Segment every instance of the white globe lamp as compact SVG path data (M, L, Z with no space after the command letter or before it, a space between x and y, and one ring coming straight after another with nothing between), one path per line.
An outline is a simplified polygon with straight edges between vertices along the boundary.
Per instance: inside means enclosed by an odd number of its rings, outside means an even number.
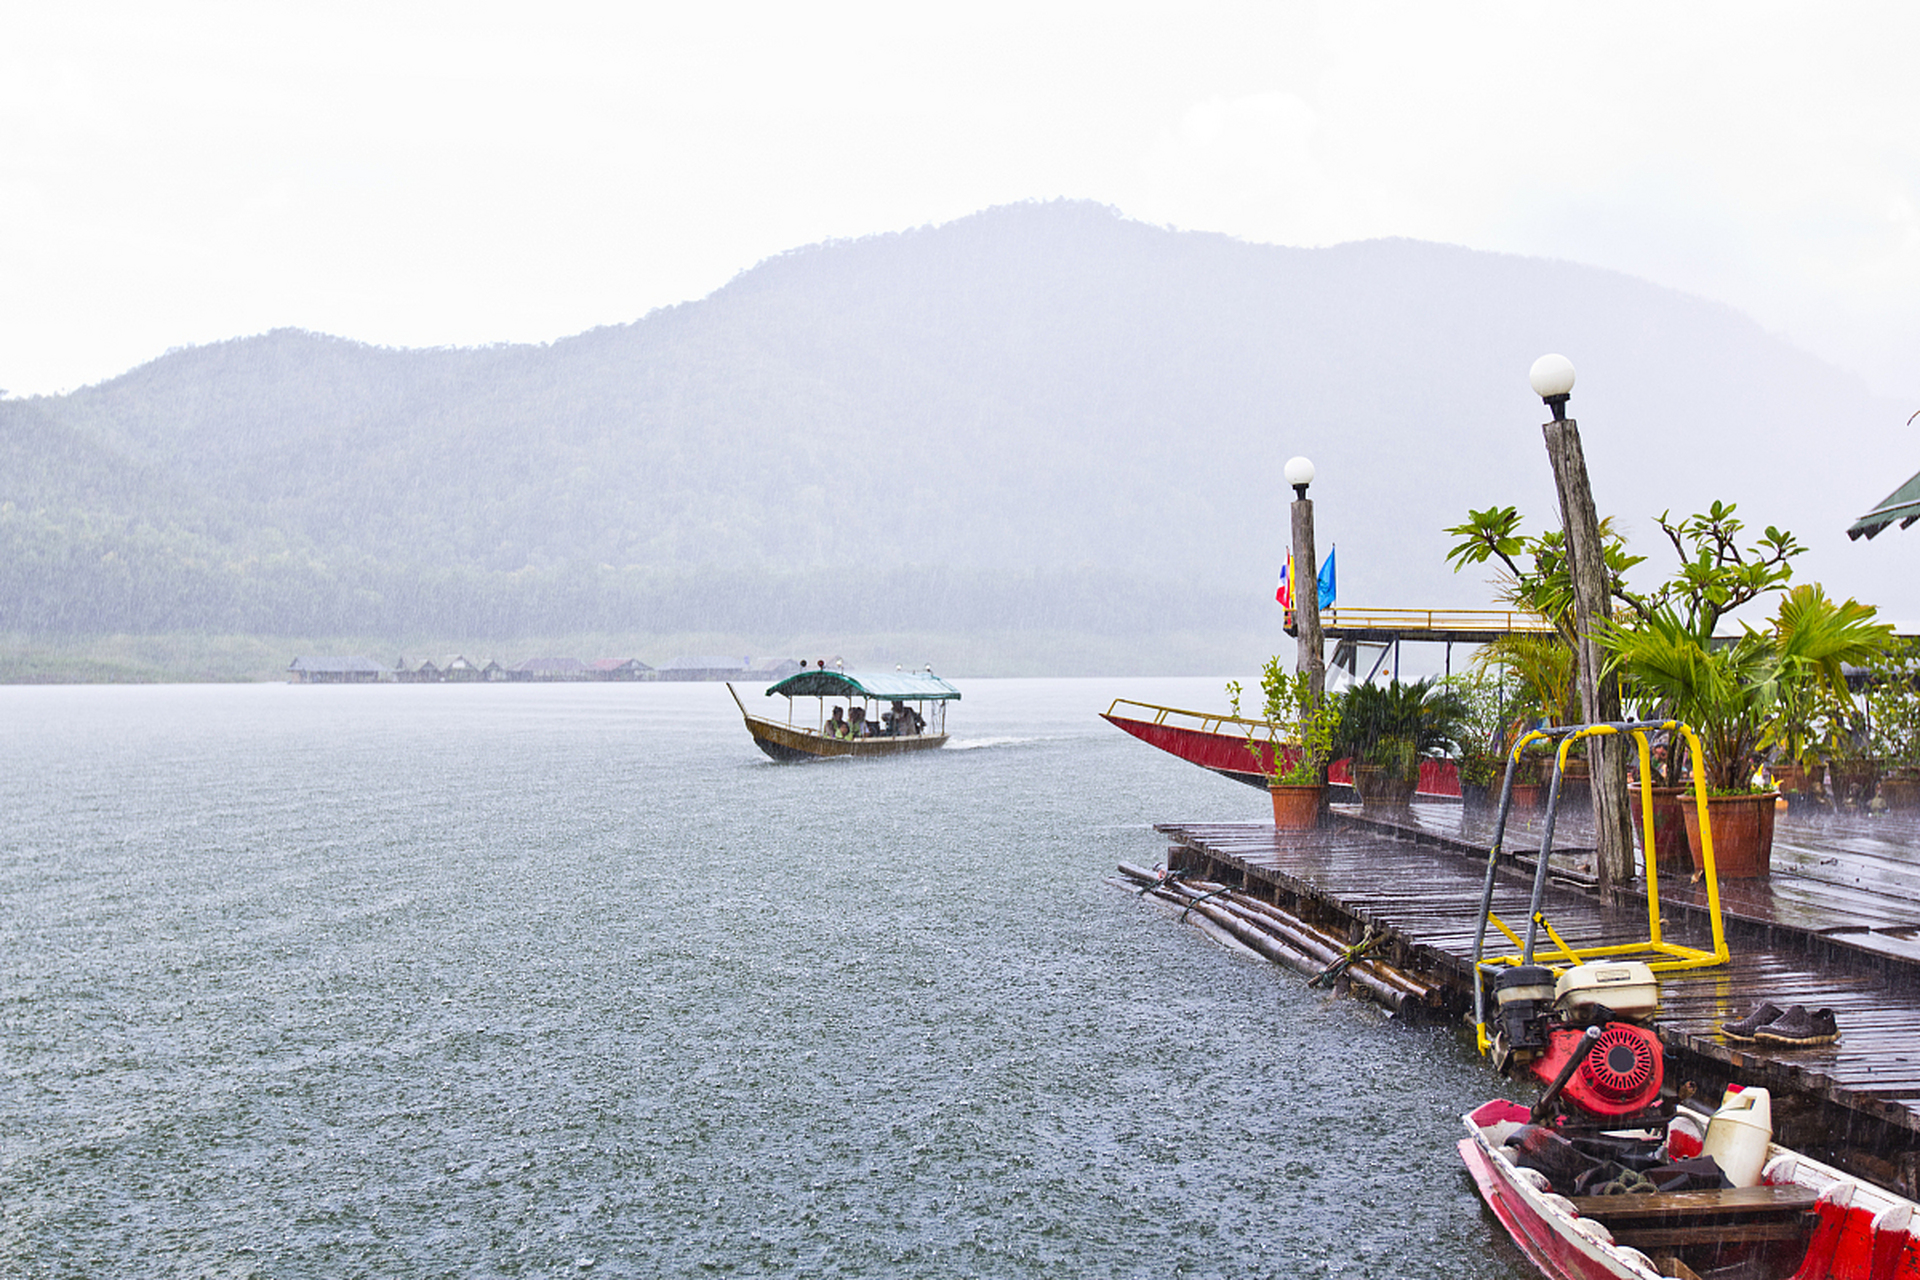
M1307 457L1297 456L1288 460L1284 468L1284 473L1287 483L1293 487L1299 500L1304 500L1307 495L1307 489L1314 479L1316 474L1314 465Z
M1565 408L1575 381L1575 369L1570 360L1556 352L1539 357L1531 366L1529 380L1533 390L1551 408L1555 421L1565 421Z

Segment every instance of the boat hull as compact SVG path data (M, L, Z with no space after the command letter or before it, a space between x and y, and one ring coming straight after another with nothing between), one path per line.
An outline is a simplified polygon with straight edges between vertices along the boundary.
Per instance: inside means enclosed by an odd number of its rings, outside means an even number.
M1522 1189L1498 1172L1493 1154L1472 1136L1459 1141L1459 1151L1484 1202L1516 1245L1542 1274L1558 1280L1646 1280L1645 1272L1605 1259L1597 1242L1580 1237L1571 1229L1557 1229L1550 1215L1531 1203Z
M815 731L749 716L744 719L754 742L771 758L782 763L824 758L889 756L934 749L944 745L948 737L945 733L853 738L832 738Z
M1148 744L1225 777L1265 790L1272 770L1273 746L1256 740L1250 750L1248 737L1233 734L1204 732L1182 726L1128 718L1102 712L1103 719ZM1253 752L1259 752L1258 763Z
M1920 1216L1912 1202L1773 1143L1769 1145L1762 1181L1765 1186L1796 1188L1813 1199L1812 1212L1817 1220L1801 1251L1776 1259L1778 1267L1768 1267L1749 1257L1746 1274L1761 1280L1920 1280ZM1612 1243L1610 1232L1581 1217L1571 1201L1535 1186L1500 1151L1492 1127L1507 1115L1517 1122L1526 1109L1496 1099L1463 1118L1468 1134L1457 1148L1485 1203L1516 1245L1543 1274L1558 1280L1658 1280L1662 1273L1643 1252ZM1695 1244L1709 1248L1734 1234L1730 1227L1727 1235Z
M1101 715L1109 723L1144 742L1188 762L1244 784L1265 790L1273 771L1273 745L1256 737L1250 742L1245 732L1218 732L1155 720L1133 718L1108 712ZM1422 760L1414 795L1424 799L1459 799L1461 794L1456 766L1452 760ZM1329 782L1338 788L1352 785L1349 762L1340 759L1329 768ZM1169 712L1191 716L1206 722L1197 713Z

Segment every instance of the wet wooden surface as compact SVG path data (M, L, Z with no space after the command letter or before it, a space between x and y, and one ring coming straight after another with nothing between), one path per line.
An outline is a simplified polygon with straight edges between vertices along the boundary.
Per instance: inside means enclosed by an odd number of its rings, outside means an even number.
M1920 818L1908 815L1819 816L1789 810L1777 818L1771 876L1756 881L1722 880L1722 912L1729 917L1784 930L1821 935L1867 952L1920 964ZM1491 843L1493 822L1487 816L1467 813L1458 804L1414 804L1401 822L1412 830L1455 844L1461 851L1483 854ZM1581 814L1558 815L1554 835L1554 866L1572 878L1591 877L1591 826ZM1539 847L1543 827L1538 815L1522 815L1511 821L1502 847L1529 864ZM1691 877L1662 873L1659 887L1664 903L1706 909L1706 889Z
M1730 925L1731 962L1714 968L1660 974L1661 1011L1656 1026L1684 1076L1689 1056L1728 1077L1825 1100L1912 1134L1920 1134L1920 881L1920 829L1857 820L1817 830L1783 821L1773 877L1764 881L1723 883L1725 912L1745 924ZM1425 969L1466 992L1490 829L1475 828L1456 806L1416 805L1408 816L1387 827L1344 821L1316 833L1277 832L1268 824L1161 825L1175 846L1322 905L1337 916L1389 929ZM1607 904L1583 887L1557 878L1549 884L1543 910L1573 948L1645 938L1645 900ZM1832 1009L1842 1034L1839 1043L1801 1048L1727 1039L1719 1029L1762 1002ZM1661 878L1667 940L1710 948L1703 917L1680 904L1704 897L1704 887ZM1530 865L1503 866L1496 879L1494 913L1523 932L1532 882ZM1506 848L1531 860L1539 844L1522 826L1512 830ZM1587 854L1575 848L1553 860L1576 880ZM1509 953L1513 945L1490 931L1488 950ZM1577 840L1582 828L1562 822L1556 829ZM1538 952L1546 957L1552 944L1541 934Z

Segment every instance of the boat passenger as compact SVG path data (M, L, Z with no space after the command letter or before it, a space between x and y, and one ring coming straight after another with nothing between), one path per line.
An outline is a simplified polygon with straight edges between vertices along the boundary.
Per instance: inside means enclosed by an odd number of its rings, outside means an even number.
M826 736L834 738L842 738L848 736L848 727L843 715L843 708L837 705L833 709L825 728Z
M850 712L850 722L848 736L857 738L868 736L868 727L865 722L865 707L853 707Z

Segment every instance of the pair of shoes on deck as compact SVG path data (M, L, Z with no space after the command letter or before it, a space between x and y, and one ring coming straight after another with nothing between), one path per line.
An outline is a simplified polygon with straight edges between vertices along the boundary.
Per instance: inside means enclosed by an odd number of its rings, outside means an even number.
M1769 1002L1763 1002L1746 1017L1737 1022L1722 1024L1722 1031L1729 1040L1758 1041L1795 1046L1807 1046L1835 1043L1839 1036L1833 1010L1826 1008L1810 1011L1799 1004L1783 1010Z

